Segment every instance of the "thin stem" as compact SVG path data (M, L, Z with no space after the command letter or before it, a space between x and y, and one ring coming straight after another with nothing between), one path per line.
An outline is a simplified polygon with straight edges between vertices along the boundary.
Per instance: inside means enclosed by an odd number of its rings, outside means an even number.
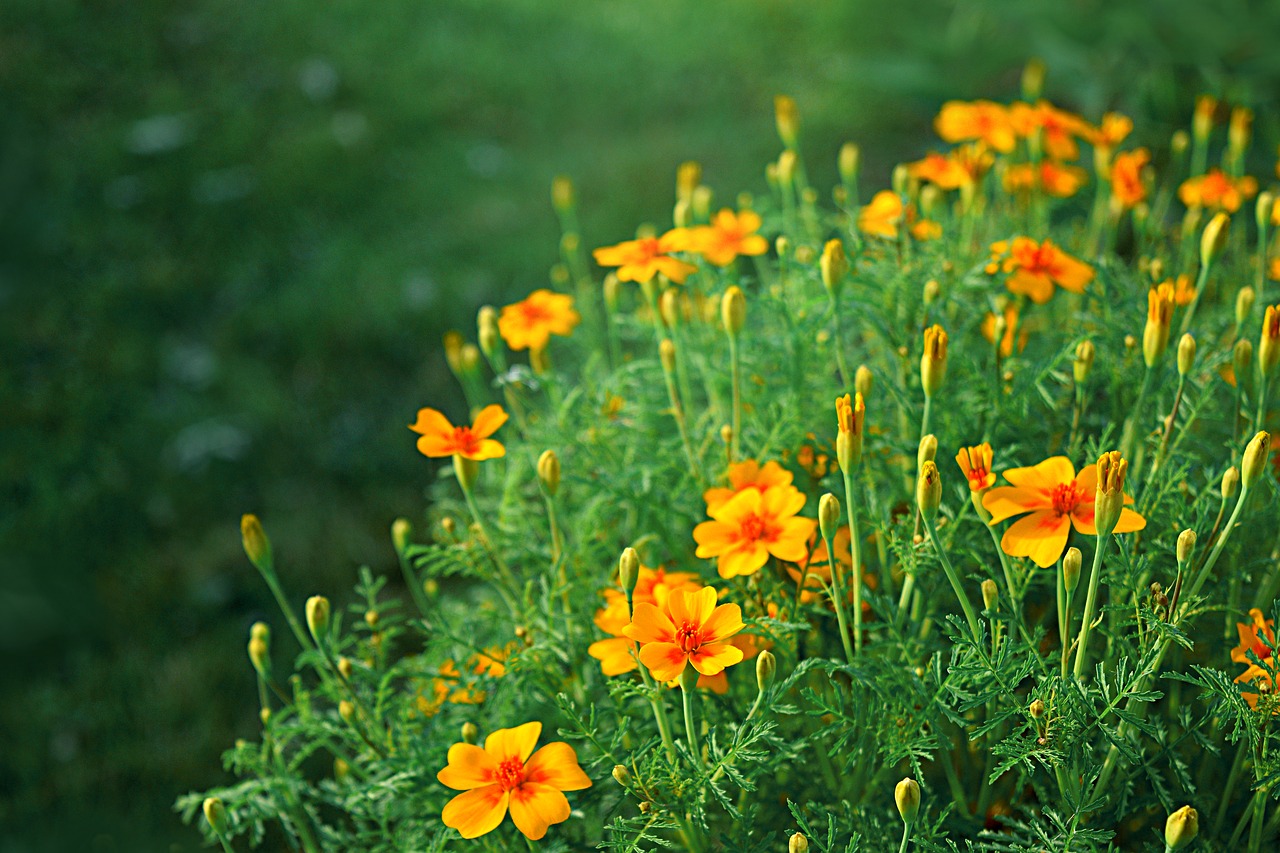
M852 470L842 472L845 490L846 510L850 531L850 542L852 562L852 584L853 598L854 640L856 650L860 655L862 648L862 578L860 552L860 539L857 507L854 499L852 477ZM834 579L837 562L828 542L828 552L832 567Z
M1074 676L1079 682L1083 677L1088 657L1087 650L1088 641L1097 605L1097 595L1100 584L1104 555L1111 537L1110 533L1105 534L1099 533L1095 550L1088 591L1086 599L1081 630L1079 635L1074 668Z
M660 687L656 686L645 665L639 661L634 645L630 651L641 673L642 680L646 688L649 701L662 742L672 763L676 762L676 752L664 706L661 701ZM633 589L626 592L628 607L629 619L634 619L634 612Z
M292 631L302 647L306 649L314 649L314 644L307 632L303 630L302 626L284 594L274 573L274 569L267 571L259 568L259 572L273 594Z
M686 733L695 763L701 766L702 758L698 742L693 711L693 695L695 688L691 689L685 686L682 679L681 686Z
M937 533L934 523L931 519L925 518L921 515L923 525L929 536L941 561L945 573L956 595L959 600L976 643L980 635L976 614L964 591L957 574L949 559Z
M491 539L471 489L459 479L459 483L466 503L478 530L484 548L496 566L503 581L510 587L509 591L499 587L501 593L514 614L518 613L518 608L515 596L519 589L518 584L510 569L502 559Z
M844 605L843 586L841 582L841 574L838 561L834 559L833 539L823 536L824 541L827 551L832 580L832 597L836 612L841 641L848 662L851 666L856 658L850 642Z
M741 407L740 388L740 360L736 336L731 334L729 340L732 381L732 431L730 451L734 460L739 459L740 439Z
M904 821L904 827L902 839L899 849L899 853L907 853L909 843L912 825L909 823Z

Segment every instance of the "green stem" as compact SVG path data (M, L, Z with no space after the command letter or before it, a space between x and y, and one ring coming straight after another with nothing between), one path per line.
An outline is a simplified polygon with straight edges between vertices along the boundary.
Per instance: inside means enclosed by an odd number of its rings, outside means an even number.
M934 523L931 519L925 518L921 515L923 525L929 536L941 561L944 571L961 605L976 643L980 635L976 614L964 591L957 574L949 559L937 533Z
M846 510L850 531L850 540L852 563L852 584L853 598L854 640L856 651L861 654L862 647L862 578L860 552L860 539L857 506L854 500L852 477L852 470L843 472L846 503ZM828 542L828 553L834 576L837 562Z
M702 757L698 742L693 711L694 693L696 687L692 688L686 687L682 679L681 686L685 726L690 749L693 755L693 759L698 766L702 766Z
M734 460L739 459L740 439L741 407L740 390L740 360L736 336L731 334L729 340L732 380L732 419L731 454Z
M899 853L907 853L911 831L911 823L905 822L904 820L904 828L901 843L899 849Z
M834 559L834 551L832 538L824 537L832 579L832 597L836 612L841 641L848 662L851 666L856 658L850 642L844 605L843 586L841 582L841 573L838 561Z
M459 479L459 484L463 493L465 501L476 525L484 548L496 566L503 581L509 589L498 588L515 616L520 611L515 597L518 593L520 587L510 569L503 560L494 545L475 500L471 489Z
M1077 680L1082 680L1088 658L1087 649L1088 641L1097 605L1097 595L1100 584L1104 555L1112 534L1098 534L1088 591L1086 599L1081 630L1079 635L1073 674Z

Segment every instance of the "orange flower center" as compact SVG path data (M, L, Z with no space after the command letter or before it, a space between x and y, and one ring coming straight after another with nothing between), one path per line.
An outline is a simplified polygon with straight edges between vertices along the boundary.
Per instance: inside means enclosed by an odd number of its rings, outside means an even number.
M531 324L550 320L552 316L551 312L543 305L530 302L527 300L521 304L521 312L525 321Z
M1071 514L1082 500L1083 496L1073 482L1057 485L1052 490L1051 497L1054 511L1059 517Z
M453 436L453 440L456 446L463 452L469 452L474 450L478 440L469 426L458 426L454 428Z
M682 652L687 654L697 650L702 645L701 625L690 622L683 622L676 632L676 642Z
M988 476L987 470L982 465L975 465L968 471L968 478L970 482L971 490L976 491L984 489L986 485L986 480Z
M512 757L500 763L495 773L496 781L505 791L509 791L521 785L524 781L524 765L519 757Z
M769 538L770 530L766 520L755 514L751 514L742 519L740 523L740 538L749 541L756 541Z

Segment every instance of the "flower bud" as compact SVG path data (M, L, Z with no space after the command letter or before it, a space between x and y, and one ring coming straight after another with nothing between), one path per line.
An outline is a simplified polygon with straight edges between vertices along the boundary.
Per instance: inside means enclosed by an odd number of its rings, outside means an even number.
M831 493L826 493L820 498L818 514L821 534L824 540L830 541L834 538L841 516L841 506L837 497Z
M789 149L794 149L797 143L799 128L799 119L797 107L793 98L783 95L776 95L774 101L776 125L779 136L784 145Z
M271 663L269 649L269 640L270 636L268 627L265 623L257 622L251 627L251 635L247 649L253 667L264 680L269 680L271 676Z
M410 538L412 534L412 530L409 520L402 518L397 518L393 523L391 527L391 535L394 547L397 553L403 555L410 544Z
M274 568L271 544L256 515L250 514L243 514L241 522L242 541L245 552L252 564L264 573L271 573Z
M1246 286L1241 288L1237 295L1235 306L1235 320L1237 328L1243 325L1251 313L1254 307L1256 294L1252 287Z
M224 835L227 827L227 819L225 807L221 799L216 797L209 797L204 800L202 807L205 818L215 834L220 837Z
M940 285L935 279L929 279L924 285L922 291L922 302L926 307L932 305L937 299L940 293Z
M855 372L854 387L859 396L864 398L869 397L873 384L873 374L866 365L860 365Z
M498 324L498 313L492 306L483 306L479 311L477 317L479 347L487 358L492 362L499 354L501 346L501 339Z
M776 673L776 658L770 651L764 650L757 656L756 671L758 688L760 692L766 691L773 683Z
M1162 285L1157 288L1151 288L1148 292L1148 314L1143 336L1143 350L1144 360L1148 368L1153 367L1164 353L1167 347L1173 310L1172 289Z
M731 425L727 424L721 426L720 435L723 444L727 447L731 447L733 439L733 429Z
M943 384L947 363L947 334L941 326L936 324L924 331L924 351L921 358L921 382L926 397L933 397Z
M802 834L797 832L790 837L788 844L788 853L808 853L810 846L806 837Z
M1217 99L1210 95L1202 94L1197 99L1193 116L1192 131L1196 139L1200 141L1207 141L1208 137L1211 132L1218 105Z
M339 672L343 678L349 680L353 674L354 668L352 661L348 658L344 656L340 656L337 661L337 667Z
M797 156L794 150L788 149L781 153L777 161L777 171L779 183L785 187L789 187L793 186L797 162Z
M1248 444L1244 452L1240 469L1242 486L1246 490L1250 488L1262 477L1268 460L1270 436L1267 431L1259 431Z
M474 344L468 343L463 346L461 350L461 366L463 374L468 376L476 374L479 371L481 355L479 348Z
M1275 196L1269 191L1264 191L1258 195L1255 208L1256 220L1259 233L1265 234L1269 227L1271 221L1275 203Z
M553 208L562 215L573 210L575 202L574 186L570 177L563 175L554 176L552 183L551 196Z
M1189 806L1183 806L1168 816L1165 829L1165 841L1168 848L1173 851L1183 849L1192 842L1198 834L1198 812Z
M699 222L709 222L713 194L710 188L704 185L698 185L693 191L690 198L690 202L694 219Z
M542 453L537 462L537 475L541 484L548 494L553 496L557 494L561 476L561 471L558 457L554 450L548 449Z
M1170 148L1172 156L1175 158L1182 156L1187 150L1190 144L1190 140L1189 136L1185 130L1179 129L1172 134L1170 141Z
M838 169L842 182L849 184L856 183L859 171L860 155L860 148L852 142L845 142L840 149L838 156Z
M836 442L837 460L843 472L847 473L860 463L862 449L865 409L862 395L856 392L852 399L846 394L836 399L836 407L838 422L838 433Z
M1177 350L1177 367L1180 376L1186 376L1193 367L1196 353L1196 342L1192 334L1186 333L1180 338Z
M909 193L909 189L912 183L910 172L904 164L899 164L892 170L890 185L893 192L901 198L905 198Z
M930 460L924 463L920 470L917 483L917 504L922 517L931 522L937 514L941 498L941 489L940 474L934 461Z
M350 773L350 766L348 762L340 758L335 758L333 765L333 774L335 781L340 783L346 780Z
M1079 549L1075 547L1067 548L1067 550L1063 558L1062 567L1064 587L1068 594L1073 593L1079 582L1082 565L1082 555Z
M450 330L443 335L443 347L446 361L450 369L456 376L460 376L462 372L461 351L465 343L463 336L457 330Z
M1218 212L1206 226L1202 234L1200 253L1202 266L1207 267L1213 264L1225 248L1231 220L1226 213Z
M848 258L842 243L839 239L831 239L826 242L820 261L820 269L823 282L829 294L833 299L838 297L845 277L848 271Z
M1029 706L1029 712L1032 718L1038 720L1044 716L1046 709L1044 702L1040 699L1036 698Z
M746 306L745 297L741 289L735 285L728 288L723 295L721 304L723 324L731 339L736 339L741 332L745 325L746 313Z
M478 479L479 473L479 462L456 453L451 456L456 479L464 492L472 491Z
M1095 348L1091 341L1086 339L1080 342L1076 347L1073 365L1073 374L1076 385L1082 385L1086 382L1093 365L1095 354Z
M603 296L606 306L611 313L616 312L618 309L621 286L620 281L615 273L611 272L605 276L602 286Z
M1184 529L1180 534L1177 540L1176 549L1176 554L1177 562L1180 566L1186 563L1190 558L1194 550L1197 538L1195 531L1191 529Z
M638 577L640 562L638 552L632 547L627 547L623 551L619 561L619 576L622 589L629 594L634 590Z
M989 578L983 580L981 584L981 591L985 609L989 611L994 611L998 602L998 588L995 581Z
M474 722L468 721L462 724L460 733L463 742L474 745L478 743L479 739L479 728Z
M355 706L350 700L343 700L339 702L338 710L339 715L344 722L350 723L355 714Z
M675 287L668 287L661 295L659 301L659 312L665 324L672 329L677 327L681 318L681 311L679 301L679 294Z
M697 187L701 184L702 170L700 163L696 161L686 161L677 168L676 193L676 198L682 201L689 201Z
M1222 478L1220 488L1221 496L1224 501L1234 498L1239 487L1240 483L1240 472L1234 465L1227 469Z
M1251 128L1253 121L1253 112L1249 108L1241 106L1235 106L1231 113L1228 128L1228 142L1229 148L1237 158L1242 155L1244 151L1248 146L1251 134Z
M1025 64L1021 78L1021 90L1023 100L1029 103L1034 103L1040 99L1043 89L1046 68L1044 63L1041 59L1033 57Z
M1259 366L1264 376L1269 376L1274 372L1277 362L1280 362L1280 305L1266 307L1258 351L1258 358Z
M910 778L903 778L895 788L895 802L902 820L909 825L913 823L919 810L921 795L918 783Z
M659 345L660 362L665 372L670 373L676 370L676 348L674 342L668 338L664 338Z
M1095 524L1098 536L1103 537L1113 532L1119 520L1123 508L1125 476L1127 472L1127 461L1123 459L1119 451L1111 451L1102 454L1097 463L1097 484L1095 496Z
M305 614L308 627L313 638L318 645L323 645L324 638L328 630L330 618L330 604L327 598L317 595L308 599L305 606Z
M614 766L611 774L615 781L623 788L629 788L632 781L632 775L629 769L624 765L618 764Z
M926 461L931 461L936 459L938 444L936 437L932 434L925 434L921 439L918 446L917 465L918 470L921 469Z
M1237 386L1242 387L1249 377L1251 365L1253 358L1253 345L1246 339L1240 338L1233 347L1232 367Z

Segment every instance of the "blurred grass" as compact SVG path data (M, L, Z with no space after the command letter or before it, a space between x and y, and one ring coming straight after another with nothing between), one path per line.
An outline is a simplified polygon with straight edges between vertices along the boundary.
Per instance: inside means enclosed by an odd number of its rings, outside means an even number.
M588 246L625 239L640 221L668 218L675 164L697 158L721 202L763 185L763 163L777 153L770 98L781 91L796 96L806 123L804 148L819 186L832 182L834 150L847 138L863 144L866 188L885 184L892 164L927 150L932 114L947 97L1014 97L1021 63L1036 54L1050 65L1048 96L1091 117L1117 107L1139 118L1138 141L1160 147L1201 90L1253 104L1262 138L1275 138L1280 10L1265 2L930 2L824 4L473 0L242 4L212 0L84 4L61 0L11 0L0 7L0 523L0 646L7 668L0 690L0 851L196 848L199 840L168 812L174 794L218 779L220 751L255 725L251 676L242 652L249 622L275 614L239 548L236 521L244 510L261 513L282 557L284 583L297 600L322 590L340 599L361 561L392 570L386 530L394 515L422 513L421 485L435 467L416 455L406 424L420 405L461 408L439 352L440 333L451 325L470 331L477 305L517 298L545 281L559 238L546 196L553 174L577 179Z

